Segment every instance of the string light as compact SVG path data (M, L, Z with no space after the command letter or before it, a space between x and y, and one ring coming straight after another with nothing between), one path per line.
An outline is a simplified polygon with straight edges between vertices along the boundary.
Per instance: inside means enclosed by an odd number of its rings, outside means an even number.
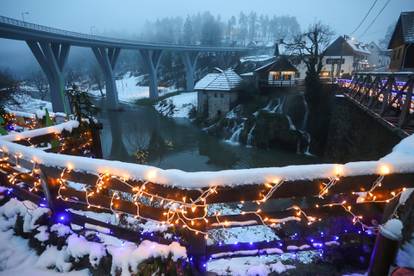
M110 181L117 181L128 188L132 197L132 201L136 207L136 214L133 214L135 218L153 221L169 226L180 226L198 235L203 235L208 238L207 226L219 226L225 228L241 222L235 221L223 220L221 212L216 212L213 217L216 222L209 220L208 213L209 206L208 201L210 196L219 193L219 187L211 186L204 190L195 198L185 196L180 200L167 197L149 191L146 186L150 183L156 182L157 176L157 169L149 170L146 175L147 181L142 182L139 186L131 185L127 176L120 177L112 175L108 172L97 174L97 179L94 185L87 185L84 189L85 200L65 196L65 192L68 188L67 177L75 169L73 163L68 163L56 180L58 186L57 198L66 201L86 204L87 208L93 208L109 210L118 218L122 214L131 214L123 211L121 207L122 193L118 191L110 189ZM294 212L293 216L282 218L272 218L263 213L261 207L254 211L242 211L241 216L252 215L256 216L261 224L274 228L289 221L300 221L304 220L310 225L323 219L309 215L296 204L286 209ZM391 173L389 165L381 165L378 169L379 176L373 183L368 192L358 194L357 203L386 203L398 197L406 188L390 192L390 197L386 198L382 197L378 198L374 191L382 185L385 176ZM33 166L30 172L14 171L8 175L8 180L11 185L15 185L27 175L36 180L30 188L31 192L38 192L41 185L39 162L32 160ZM274 178L264 184L265 192L261 191L256 200L252 200L260 206L273 197L276 192L286 181L281 178ZM328 182L322 184L318 197L323 199L328 194L330 189L339 183L341 178L344 174L344 165L335 165L333 172L333 176L328 178ZM344 201L320 205L316 204L315 208L340 206L352 216L352 223L361 225L365 229L375 229L363 223L363 216L355 214L352 208L352 204ZM0 168L12 168L21 169L20 160L24 156L20 153L14 154L14 167L7 155L5 150L1 149L2 157L0 161ZM156 205L165 210L159 219L148 218L141 213L141 207L147 205ZM57 134L54 139L59 140L61 146L58 152L72 151L74 141ZM82 151L90 147L93 142L90 130L80 133L83 142L78 148ZM111 193L109 207L94 204L92 200L96 195ZM30 146L36 146L29 139L25 139ZM240 200L240 204L244 204L244 200Z

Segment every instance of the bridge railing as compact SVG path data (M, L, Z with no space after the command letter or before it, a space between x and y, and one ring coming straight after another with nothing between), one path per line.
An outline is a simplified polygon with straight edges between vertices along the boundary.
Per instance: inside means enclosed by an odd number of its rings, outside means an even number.
M414 109L414 97L413 93L414 85L414 72L402 72L386 73L366 72L355 74L351 80L338 80L339 85L346 89L346 95L351 99L377 114L396 126L400 128L408 130L408 133L412 133L414 125L412 125Z
M0 16L0 23L2 23L14 26L28 29L38 31L60 35L69 37L89 40L113 43L136 44L140 44L144 46L169 46L192 47L209 47L204 45L182 45L175 43L166 43L168 42L156 43L150 42L118 38L114 38L92 34L88 34L65 30L46 26L15 19L3 16ZM249 48L242 47L228 46L223 47L216 47L219 48L238 51L241 50L246 50Z
M379 222L385 205L396 200L407 188L414 187L414 156L408 149L414 150L412 137L405 139L388 155L378 161L354 162L343 164L304 165L279 168L264 168L215 172L185 172L177 170L162 170L155 167L46 152L38 146L60 135L62 145L66 142L65 137L70 137L78 126L78 122L70 121L52 127L23 132L0 137L0 174L16 196L50 207L58 220L63 223L72 223L87 227L91 225L99 226L97 231L135 242L147 239L166 244L174 240L186 246L195 266L203 270L208 259L271 254L279 254L305 250L321 250L326 247L338 246L362 235L372 236L379 223L371 223L375 219ZM253 243L248 241L226 244L210 236L212 231L237 227L249 227L254 225L265 225L277 231L282 225L284 230L278 233L279 239ZM156 233L140 233L126 222L132 219L155 221L173 233L169 238ZM106 212L114 215L118 220L116 224L89 217L83 211ZM332 228L333 219L348 217L350 223ZM224 205L242 205L231 212L219 207ZM284 204L268 207L274 200L283 200Z

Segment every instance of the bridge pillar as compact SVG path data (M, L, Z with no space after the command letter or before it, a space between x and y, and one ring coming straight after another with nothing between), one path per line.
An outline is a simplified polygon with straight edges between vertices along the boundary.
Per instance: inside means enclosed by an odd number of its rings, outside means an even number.
M69 105L68 99L65 94L65 83L63 73L63 69L68 57L70 46L69 44L65 44L49 42L27 41L26 42L42 69L48 80L53 110L55 112L64 112L70 115L71 111Z
M93 47L92 49L95 56L104 74L105 78L106 98L107 106L117 110L119 103L118 95L115 78L113 72L118 58L120 53L120 48L111 48L97 47Z
M140 49L140 53L147 68L149 76L149 85L150 99L157 99L159 95L158 86L158 82L157 71L162 55L162 50L161 50Z
M192 91L194 90L195 80L195 73L199 52L183 52L182 57L186 72L186 90L188 91Z

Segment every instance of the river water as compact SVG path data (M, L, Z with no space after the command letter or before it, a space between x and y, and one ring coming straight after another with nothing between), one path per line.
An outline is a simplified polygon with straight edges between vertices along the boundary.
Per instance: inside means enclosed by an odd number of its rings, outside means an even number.
M101 137L104 159L117 160L127 162L140 163L144 159L146 164L165 169L180 169L186 171L218 170L262 167L283 166L289 165L317 163L319 158L287 151L282 148L265 150L238 145L233 145L207 134L194 125L187 119L174 119L164 118L150 106L123 105L124 111L112 111L102 108L98 117L103 126ZM137 151L144 153L139 160L136 155ZM103 107L102 101L97 100L96 105Z

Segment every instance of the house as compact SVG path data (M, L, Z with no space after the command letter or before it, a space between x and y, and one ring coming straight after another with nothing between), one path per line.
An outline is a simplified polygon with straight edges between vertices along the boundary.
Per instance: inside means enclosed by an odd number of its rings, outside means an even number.
M359 42L355 39L345 35L339 37L332 43L327 47L324 53L324 57L322 61L323 65L321 77L340 77L343 75L352 75L356 71L363 71L367 70L368 66L368 57L371 53L365 44Z
M390 52L387 50L382 49L374 42L372 42L367 45L367 47L370 51L370 55L368 57L368 66L370 70L383 71L387 71L388 68L390 63Z
M391 60L389 68L392 71L399 71L414 70L414 11L411 12L402 12L399 18L390 41L388 47L388 49L392 50L391 56Z
M285 87L291 87L297 85L298 70L290 61L286 56L278 55L275 60L259 68L254 71L254 77L256 85L259 89L262 88Z
M198 102L198 106L197 110L200 115L204 115L209 119L223 116L232 109L238 98L239 87L242 81L241 77L231 69L225 70L216 69L218 72L208 74L195 84L195 91L197 91Z

